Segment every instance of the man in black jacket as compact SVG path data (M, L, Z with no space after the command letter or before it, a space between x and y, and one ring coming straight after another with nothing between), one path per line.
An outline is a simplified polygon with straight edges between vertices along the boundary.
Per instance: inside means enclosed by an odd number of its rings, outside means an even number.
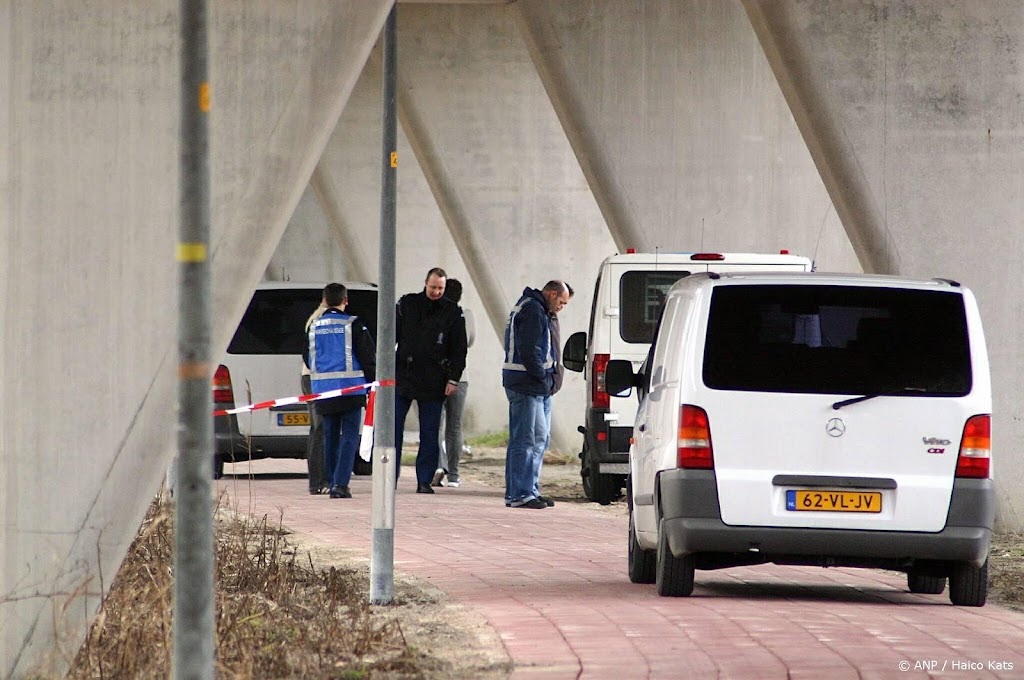
M439 452L438 436L442 407L447 396L456 392L465 366L468 343L464 318L459 305L444 297L447 275L442 268L433 268L427 274L423 291L402 296L397 303L396 326L397 350L396 364L395 431L397 453L396 466L400 472L401 452L405 420L413 400L417 401L419 420L419 447L416 461L417 493L432 494L431 481L438 464Z

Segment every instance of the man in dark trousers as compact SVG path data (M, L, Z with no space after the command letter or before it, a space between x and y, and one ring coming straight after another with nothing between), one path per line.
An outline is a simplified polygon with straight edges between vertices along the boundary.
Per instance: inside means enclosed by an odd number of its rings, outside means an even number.
M375 344L369 330L362 321L344 311L348 301L346 288L337 282L326 285L323 296L327 309L309 325L308 338L303 357L310 371L312 393L319 393L360 386L375 380ZM349 483L358 446L361 427L360 413L366 402L366 388L349 394L315 401L315 408L322 418L325 464L325 472L330 484L330 498L351 498Z
M396 420L396 478L401 466L401 452L405 421L413 401L417 401L419 421L419 447L416 460L417 493L432 494L431 482L439 460L439 430L442 407L447 396L456 393L465 367L468 343L465 322L461 309L456 303L444 297L447 275L442 268L433 268L427 274L423 291L402 296L397 303L396 326L397 347L395 412Z

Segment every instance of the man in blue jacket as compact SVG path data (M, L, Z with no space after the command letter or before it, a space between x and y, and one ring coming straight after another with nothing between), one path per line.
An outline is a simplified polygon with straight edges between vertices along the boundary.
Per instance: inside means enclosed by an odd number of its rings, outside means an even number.
M534 509L548 508L548 502L537 496L539 463L545 452L549 428L546 413L556 382L558 352L552 343L550 314L556 314L568 303L571 293L564 281L551 280L541 290L526 288L511 312L505 329L504 344L505 355L502 370L502 381L509 403L509 440L506 457L506 506Z

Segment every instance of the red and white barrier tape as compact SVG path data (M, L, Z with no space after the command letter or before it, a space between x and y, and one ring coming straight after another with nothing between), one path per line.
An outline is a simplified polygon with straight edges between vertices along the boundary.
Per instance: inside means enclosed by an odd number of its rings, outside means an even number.
M371 382L356 386L313 394L295 396L260 402L229 409L213 410L213 416L218 416L241 413L281 406L312 401L346 395L361 391L369 388L371 396L378 387L395 385L394 379ZM368 403L367 412L372 419L372 409Z

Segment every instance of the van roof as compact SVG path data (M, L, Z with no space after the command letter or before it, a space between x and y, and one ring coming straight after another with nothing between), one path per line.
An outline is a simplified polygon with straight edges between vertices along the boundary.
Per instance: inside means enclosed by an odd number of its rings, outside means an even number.
M603 263L644 264L688 264L692 263L711 264L715 263L742 264L798 264L811 265L812 261L808 257L784 253L731 253L702 251L700 252L656 252L615 254L606 258Z
M944 288L956 290L964 290L959 282L942 278L925 279L890 275L834 272L810 272L758 271L757 272L699 273L679 280L673 288L705 285L710 286L740 284L763 284L832 285L853 285L925 289Z

